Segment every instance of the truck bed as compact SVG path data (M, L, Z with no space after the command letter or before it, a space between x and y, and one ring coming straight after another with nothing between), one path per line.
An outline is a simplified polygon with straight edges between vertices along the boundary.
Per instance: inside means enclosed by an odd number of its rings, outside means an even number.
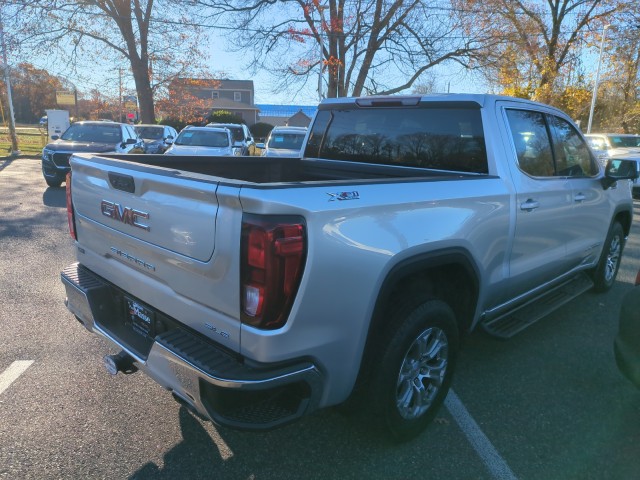
M439 177L454 178L471 178L479 175L456 172L446 172L429 169L390 165L383 165L331 160L278 157L223 157L123 154L100 154L100 158L122 160L171 169L257 184L323 182L329 181L380 180Z

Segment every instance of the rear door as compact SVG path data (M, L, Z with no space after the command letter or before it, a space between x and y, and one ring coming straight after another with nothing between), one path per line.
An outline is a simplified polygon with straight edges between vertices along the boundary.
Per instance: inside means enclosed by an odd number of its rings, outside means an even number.
M567 178L572 190L573 212L565 228L570 234L567 244L567 254L569 266L573 268L581 265L594 263L599 256L611 219L611 207L608 196L604 190L600 181L600 169L596 161L583 138L567 120L554 115L548 115L547 118L551 129L558 175ZM612 188L627 188L626 182L620 182Z
M549 129L543 112L524 108L507 108L503 111L509 128L511 148L516 161L510 162L516 198L515 207L515 230L509 266L509 284L505 292L507 299L516 297L558 277L568 270L567 245L575 234L569 226L574 223L572 218L573 212L572 188L568 179L556 176Z

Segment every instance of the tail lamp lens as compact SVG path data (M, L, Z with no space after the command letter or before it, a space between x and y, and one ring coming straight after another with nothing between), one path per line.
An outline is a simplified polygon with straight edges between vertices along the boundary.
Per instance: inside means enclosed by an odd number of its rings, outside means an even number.
M66 174L66 199L67 211L68 223L70 234L74 240L77 240L77 237L75 225L75 216L72 202L71 181L71 175L72 177L71 171Z
M306 256L306 228L302 217L265 216L245 214L243 219L241 245L241 286L242 310L241 314L243 322L262 329L277 329L285 324L299 286Z

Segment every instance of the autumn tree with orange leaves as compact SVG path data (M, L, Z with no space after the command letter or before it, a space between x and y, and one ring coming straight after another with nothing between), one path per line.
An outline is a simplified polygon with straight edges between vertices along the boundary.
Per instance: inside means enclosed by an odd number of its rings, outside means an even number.
M545 103L558 104L578 64L582 48L586 46L586 41L594 41L604 24L628 2L603 0L458 0L458 8L466 13L467 28L483 28L496 42L489 48L485 48L482 53L483 73L489 82L505 94L534 99Z
M45 109L56 108L56 91L65 88L63 80L50 74L44 70L39 69L28 63L21 63L11 69L11 82L14 111L16 121L30 123L36 121L45 113ZM4 82L1 82L0 89L4 112L8 111L8 107L4 102L6 98Z
M219 87L219 81L209 78L176 78L168 85L164 95L157 100L158 112L166 119L170 119L176 124L181 126L189 124L201 124L207 117L210 113L213 106L213 98L206 93Z
M462 29L462 21L453 5L443 1L435 5L423 0L325 0L283 0L275 3L270 0L229 0L225 2L214 2L210 0L195 0L214 11L234 28L228 37L240 51L251 52L251 67L270 72L277 81L276 88L293 90L317 79L320 67L326 77L326 97L356 96L367 94L393 94L409 88L426 72L435 66L451 62L467 66L482 46L491 41L480 29Z

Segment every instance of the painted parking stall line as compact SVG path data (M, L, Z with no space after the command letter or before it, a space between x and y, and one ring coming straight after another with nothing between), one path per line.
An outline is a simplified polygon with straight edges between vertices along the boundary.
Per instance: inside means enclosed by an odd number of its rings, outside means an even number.
M488 438L482 431L453 390L450 390L445 400L445 405L464 434L487 468L495 479L506 480L517 480L517 478L511 470L507 463L499 454Z
M0 395L34 363L30 360L22 360L20 361L14 361L5 371L0 374Z

